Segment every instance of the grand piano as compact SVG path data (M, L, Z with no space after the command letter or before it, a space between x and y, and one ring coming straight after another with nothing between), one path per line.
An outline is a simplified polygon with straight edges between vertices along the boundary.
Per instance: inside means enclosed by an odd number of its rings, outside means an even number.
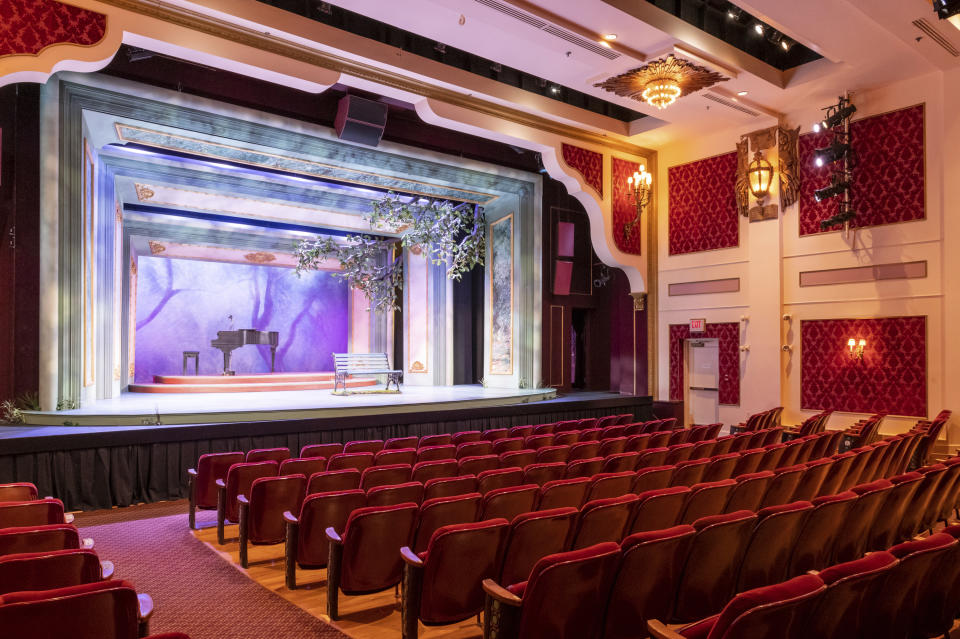
M252 329L242 329L238 330L217 331L217 338L211 341L211 346L222 351L224 356L224 368L223 375L235 375L234 371L230 370L230 362L232 351L244 345L269 345L271 349L271 365L270 372L274 373L276 351L278 344L279 333L275 331L263 331Z

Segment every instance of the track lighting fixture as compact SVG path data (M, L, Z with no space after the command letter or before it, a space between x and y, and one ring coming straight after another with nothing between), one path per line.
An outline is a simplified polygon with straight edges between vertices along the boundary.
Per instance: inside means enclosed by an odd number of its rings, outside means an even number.
M835 138L829 146L821 148L815 150L814 157L814 162L817 167L822 167L833 163L845 158L850 148L849 144L840 141Z
M832 177L831 185L815 191L814 195L817 202L841 195L850 189L850 185L849 180L837 173Z
M838 104L827 108L827 116L819 122L814 124L813 129L815 133L826 129L831 129L843 123L844 120L852 116L857 110L855 106L842 97Z

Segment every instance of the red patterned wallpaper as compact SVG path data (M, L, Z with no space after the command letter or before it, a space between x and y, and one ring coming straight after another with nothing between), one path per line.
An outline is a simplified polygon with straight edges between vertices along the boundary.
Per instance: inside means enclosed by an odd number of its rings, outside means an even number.
M636 212L636 204L628 188L627 179L639 170L639 164L635 162L619 159L615 157L612 160L612 207L613 229L615 243L618 249L625 253L636 255L642 255L642 222L634 225L629 239L625 238L624 226L635 218Z
M850 224L855 228L882 225L925 218L924 104L851 122L851 144L858 157L858 163L854 171L854 187L851 191L851 201L858 215ZM830 138L827 133L811 134L800 136L800 156L801 186L799 210L800 235L821 234L820 221L837 213L837 204L835 199L817 203L814 198L814 191L829 184L830 167L817 168L813 163L813 153L816 148L825 146ZM839 225L828 230L838 230Z
M594 189L601 198L603 197L603 154L562 142L561 149L563 158L567 165L576 170L581 174L585 182Z
M736 151L686 164L668 168L669 218L669 255L676 255L739 246L739 219L736 205L735 190L737 159Z
M0 56L19 54L36 54L48 46L59 43L68 43L85 46L95 44L104 38L106 26L106 15L68 5L52 0L0 0Z
M669 396L671 400L684 400L684 340L692 337L717 338L719 343L719 405L740 405L740 362L739 358L740 330L739 323L707 323L705 332L691 335L688 324L669 325L669 363L670 367Z
M883 412L914 417L925 417L927 412L926 349L926 316L908 316L865 319L806 320L801 322L801 410L822 410L827 409L863 413ZM847 342L851 338L866 340L863 361L850 359Z

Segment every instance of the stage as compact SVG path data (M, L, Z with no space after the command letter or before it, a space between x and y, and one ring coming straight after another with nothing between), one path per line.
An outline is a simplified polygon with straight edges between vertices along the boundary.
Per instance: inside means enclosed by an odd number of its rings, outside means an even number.
M365 415L416 413L482 408L540 401L556 397L556 389L503 389L485 388L479 385L454 386L403 386L401 393L375 393L361 392L345 395L333 395L330 390L298 390L247 392L124 393L117 399L101 400L81 409L58 411L33 411L24 413L26 425L92 426L175 425L205 423L228 423L326 418L347 418Z

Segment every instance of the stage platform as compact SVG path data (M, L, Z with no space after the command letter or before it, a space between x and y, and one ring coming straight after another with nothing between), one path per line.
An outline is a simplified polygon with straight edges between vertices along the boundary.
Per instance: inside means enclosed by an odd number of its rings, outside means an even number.
M196 393L236 393L317 390L331 390L335 387L334 372L321 372L319 373L279 373L224 375L154 375L153 383L129 384L128 393L167 394ZM378 382L375 378L365 377L349 377L346 381L347 389L376 386Z
M358 393L345 395L333 395L330 390L294 390L266 391L238 394L234 392L174 393L124 393L118 399L102 400L81 409L57 411L29 411L24 413L26 425L110 426L173 425L208 423L228 423L326 418L346 418L358 416L417 412L424 413L454 409L471 409L540 401L556 397L556 389L496 389L473 385L454 386L403 386L401 393Z

